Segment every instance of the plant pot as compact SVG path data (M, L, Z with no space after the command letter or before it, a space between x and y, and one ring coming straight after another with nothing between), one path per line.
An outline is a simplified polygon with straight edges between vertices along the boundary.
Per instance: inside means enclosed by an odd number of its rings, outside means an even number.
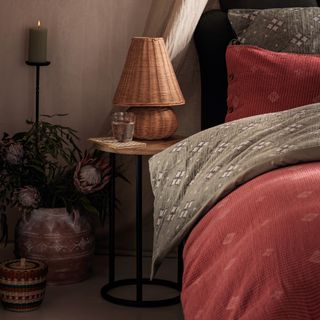
M15 244L16 255L32 259L44 261L48 266L47 284L52 285L60 285L74 283L87 279L91 273L94 248L94 235L92 226L88 219L85 215L80 215L78 211L74 211L70 214L63 208L47 209L42 208L34 210L29 214L24 215L17 223L15 235L16 239Z

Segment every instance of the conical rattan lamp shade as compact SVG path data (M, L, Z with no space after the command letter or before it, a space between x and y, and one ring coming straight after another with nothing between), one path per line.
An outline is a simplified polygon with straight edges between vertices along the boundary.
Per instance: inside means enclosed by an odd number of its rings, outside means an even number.
M116 106L133 106L137 107L156 106L166 106L183 105L185 102L177 80L169 57L165 45L163 38L134 37L132 40L119 84L114 97L113 102Z

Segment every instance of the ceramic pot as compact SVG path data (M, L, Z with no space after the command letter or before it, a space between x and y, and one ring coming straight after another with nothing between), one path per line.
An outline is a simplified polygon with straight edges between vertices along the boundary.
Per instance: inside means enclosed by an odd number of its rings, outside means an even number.
M52 285L57 285L75 283L87 279L91 273L94 248L94 234L92 226L88 219L85 215L80 215L78 211L69 214L65 208L47 209L42 208L34 210L29 214L24 215L18 222L16 228L15 237L16 255L22 257L44 261L48 266L47 284Z

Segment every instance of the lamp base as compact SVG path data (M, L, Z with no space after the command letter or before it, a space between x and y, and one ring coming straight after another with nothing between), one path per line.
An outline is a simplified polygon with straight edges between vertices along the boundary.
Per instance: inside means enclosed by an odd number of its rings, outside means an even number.
M135 117L134 138L144 140L158 140L165 139L170 137L174 134L178 127L178 123L176 115L172 108L168 107L132 107L127 111L135 113Z

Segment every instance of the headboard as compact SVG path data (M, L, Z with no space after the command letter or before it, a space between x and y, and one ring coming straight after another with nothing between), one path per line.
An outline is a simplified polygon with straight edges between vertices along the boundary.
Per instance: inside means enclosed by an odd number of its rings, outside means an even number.
M201 130L223 123L227 110L227 75L225 57L226 48L229 43L235 36L227 17L227 10L235 8L252 8L257 9L283 7L314 7L320 5L320 0L226 0L220 0L221 10L212 10L203 14L199 22L195 32L194 37L200 63L201 83Z

